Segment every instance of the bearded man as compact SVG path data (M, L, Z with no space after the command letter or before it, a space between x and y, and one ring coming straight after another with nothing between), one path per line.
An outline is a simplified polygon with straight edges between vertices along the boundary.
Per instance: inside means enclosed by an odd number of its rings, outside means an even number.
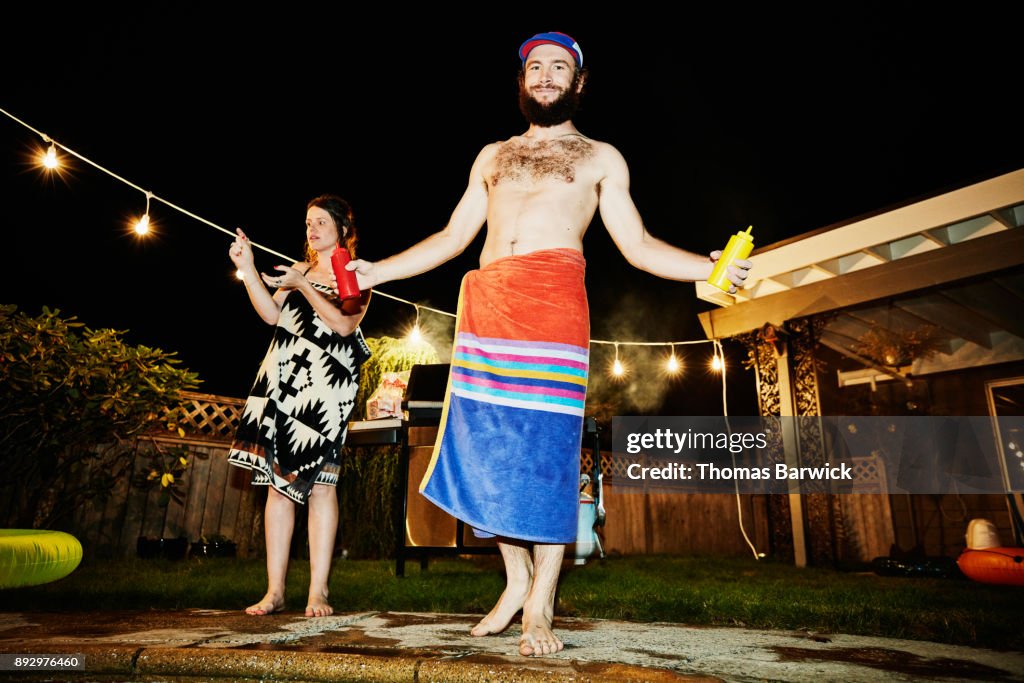
M720 251L704 257L672 246L648 234L629 193L629 171L623 158L613 146L583 136L572 123L586 80L580 44L562 32L537 33L520 46L519 105L530 126L523 134L484 147L473 164L469 184L445 228L401 253L378 262L352 261L361 290L423 273L460 254L487 223L487 232L478 270L466 274L460 294L450 375L437 444L419 491L430 501L473 527L478 536L497 535L507 574L507 586L495 606L471 631L478 637L503 631L522 608L520 651L523 656L549 655L564 647L552 630L555 593L565 544L576 540L580 449L589 356L589 316L584 281L583 237L597 209L616 246L633 266L661 277L686 282L707 280ZM738 260L729 273L733 285L743 285L751 262Z

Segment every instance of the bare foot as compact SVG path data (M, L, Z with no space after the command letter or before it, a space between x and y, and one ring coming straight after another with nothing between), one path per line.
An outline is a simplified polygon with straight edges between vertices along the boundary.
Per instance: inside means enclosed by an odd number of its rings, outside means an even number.
M541 656L555 653L563 649L563 642L557 638L551 629L552 617L543 613L530 615L525 612L522 623L522 635L519 642L519 651L522 656Z
M500 633L506 629L517 612L522 608L529 590L529 577L522 583L516 582L516 585L508 585L499 600L488 615L483 618L471 631L471 635L477 637Z
M309 596L305 612L305 616L310 617L318 617L333 615L333 609L328 602L328 595L326 590L318 591L311 590Z
M529 549L518 543L508 543L499 541L498 545L502 555L506 574L506 587L493 609L471 631L471 635L476 637L500 633L506 629L513 618L523 606L530 591L533 580L533 563Z
M285 607L283 596L274 593L268 592L259 602L250 606L245 609L246 613L251 615L264 616L283 611Z

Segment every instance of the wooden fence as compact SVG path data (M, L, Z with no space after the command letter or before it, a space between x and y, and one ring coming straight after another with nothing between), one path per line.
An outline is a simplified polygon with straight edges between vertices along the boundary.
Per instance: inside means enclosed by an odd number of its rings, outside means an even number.
M731 556L743 556L751 553L741 530L741 519L747 536L758 551L768 551L770 540L769 496L752 494L735 495L670 492L640 492L615 485L626 479L626 468L637 459L622 454L604 453L601 458L607 519L602 535L605 553L636 554L689 554ZM894 536L884 470L875 457L852 458L858 484L857 492L839 496L842 513L836 533L845 541L839 557L844 560L868 561L877 556L887 555ZM582 461L583 472L593 468L591 451L584 449Z
M226 456L244 404L240 399L193 393L186 395L185 437L150 435L137 439L133 475L118 483L107 503L86 511L76 523L75 531L90 556L134 556L138 537L175 539L184 536L190 543L217 533L236 542L239 556L259 555L263 552L262 508L265 492L249 484L250 473L227 463ZM748 536L758 550L768 550L770 532L769 496L683 493L627 493L615 483L625 479L625 468L635 460L607 452L602 459L607 522L601 534L607 554L695 554L737 556L751 553L740 530L741 515ZM846 542L845 558L864 560L887 553L894 537L889 502L884 486L884 474L871 459L861 459L858 466L873 472L879 487L841 496L843 530L837 530ZM185 445L194 453L180 488L185 502L161 506L159 486L138 487L135 482L148 471L147 451ZM591 451L583 450L583 471L592 469Z
M184 437L155 434L141 436L136 440L132 475L119 482L105 505L88 508L76 524L77 534L89 555L125 557L135 554L139 537L174 539L184 536L190 543L217 534L234 540L241 556L251 555L263 548L261 510L256 499L260 492L248 484L249 473L227 463L226 456L241 414L243 400L194 392L185 395ZM170 449L186 445L191 452L190 464L179 484L184 503L173 501L160 505L160 486L140 486L136 483L139 478L145 479L149 465L148 451Z
M731 556L750 554L739 528L739 516L736 497L732 495L671 492L638 492L635 488L627 489L615 484L626 479L626 469L637 458L613 453L602 453L602 469L607 520L602 532L602 543L607 554L689 554ZM758 549L766 549L768 535L767 496L745 495L739 497L747 533ZM590 471L594 465L590 449L583 449L582 471Z

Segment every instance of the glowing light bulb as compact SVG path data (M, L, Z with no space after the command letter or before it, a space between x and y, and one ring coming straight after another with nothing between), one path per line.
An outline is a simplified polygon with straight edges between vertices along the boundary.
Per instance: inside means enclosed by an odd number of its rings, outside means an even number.
M419 327L417 323L408 334L408 340L410 343L417 344L422 343L423 338Z
M43 157L42 162L43 166L49 170L53 170L57 168L59 164L59 161L56 152L55 146L51 144L48 150Z
M668 372L673 374L677 373L680 369L680 364L677 357L672 353L667 361L666 368Z
M141 236L145 235L149 232L150 226L150 219L148 214L144 214L135 224L134 229L135 233Z
M616 377L622 377L625 373L625 369L623 365L620 360L616 358L614 361L612 369L612 374Z
M718 372L722 370L724 365L722 360L720 356L714 353L711 366L713 371Z
M235 271L235 276L238 280L243 281L244 281L245 277L244 272L239 269Z

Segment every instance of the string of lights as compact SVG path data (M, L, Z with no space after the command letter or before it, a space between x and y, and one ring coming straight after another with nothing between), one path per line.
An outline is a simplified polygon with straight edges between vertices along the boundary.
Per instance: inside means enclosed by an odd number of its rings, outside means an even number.
M146 199L145 211L134 224L132 230L142 238L150 233L152 222L150 214L152 201L156 201L178 212L234 238L235 233L137 185L60 143L1 108L1 113L38 135L47 147L39 153L39 164L49 172L59 172L61 162L57 153L59 149L142 193ZM646 342L590 339L589 343L596 346L609 345L614 347L614 360L609 370L610 374L617 379L623 379L628 372L619 354L619 347L668 347L670 351L665 363L665 370L670 375L677 375L683 371L683 363L677 355L675 347L698 344L712 344L711 370L720 376L722 391L722 405L723 415L728 416L726 370L724 360L724 351L720 340L688 340L661 342ZM415 321L407 336L407 340L412 344L419 344L424 342L420 324L420 313L424 310L440 315L455 318L455 314L389 294L378 289L374 294L414 307ZM746 543L756 559L762 559L765 553L759 553L747 534L743 517L741 497L737 488L736 497L740 529ZM251 246L284 259L295 261L288 256L263 245L250 241ZM240 270L235 277L242 278Z
M133 223L132 230L142 238L152 231L151 205L154 201L234 238L234 232L186 209L138 185L59 142L4 109L0 108L0 113L31 131L42 139L45 148L39 149L38 162L48 172L60 172L62 164L58 149L106 174L143 194L146 201L144 213ZM609 371L614 377L621 378L627 374L627 369L619 355L619 347L667 347L671 350L665 362L667 373L674 375L683 370L683 364L676 354L675 347L696 344L713 344L711 370L724 374L724 355L717 340L693 340L654 342L625 341L590 339L590 345L610 345L614 347L614 360ZM415 322L408 334L409 340L414 343L422 341L422 332L420 326L420 312L425 311L453 318L457 316L453 313L418 303L375 289L374 294L414 307L416 317ZM290 257L261 244L250 241L251 246L269 254L288 260L296 261ZM241 280L241 272L235 274Z

